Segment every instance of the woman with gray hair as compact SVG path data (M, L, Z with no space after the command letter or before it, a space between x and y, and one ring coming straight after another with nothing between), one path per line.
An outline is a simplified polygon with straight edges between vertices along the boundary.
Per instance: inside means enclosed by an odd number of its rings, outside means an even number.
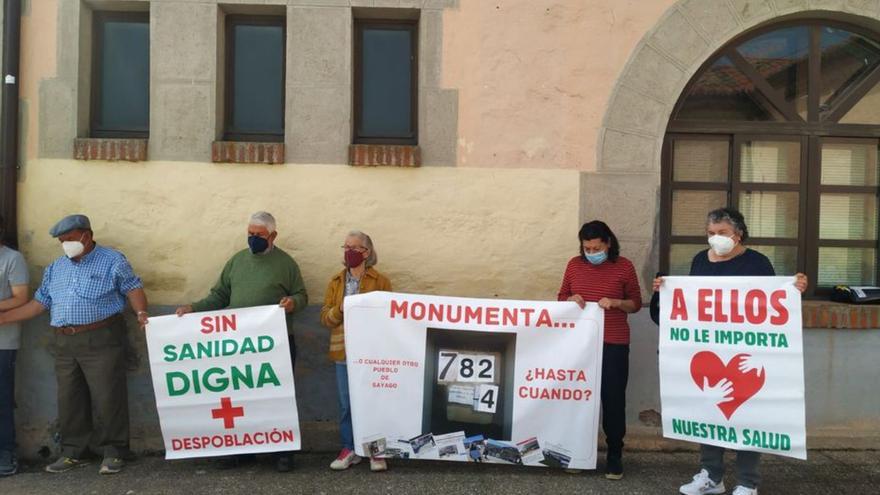
M339 272L330 280L325 296L321 314L321 323L330 329L330 343L328 356L335 364L340 420L340 434L343 447L338 456L330 465L332 470L344 470L360 462L361 458L354 453L354 445L344 339L344 300L346 296L376 291L391 291L391 284L388 278L377 271L374 266L377 262L377 254L370 237L359 231L351 231L346 237L344 243L341 247L344 251L343 260L344 269ZM388 468L385 459L370 456L370 466L372 471L384 471Z
M769 259L759 252L743 246L748 237L748 231L743 215L733 208L720 208L710 212L707 216L706 233L710 248L697 253L692 261L689 276L775 276L775 271ZM693 477L692 481L680 487L680 494L687 495L724 494L725 490L723 481L724 469L724 448L716 446L700 444L701 471ZM760 453L752 451L736 451L736 475L738 484L733 491L733 495L758 495ZM795 275L795 287L802 293L806 290L808 282L806 275L799 273ZM653 283L654 292L659 291L664 277L656 277Z

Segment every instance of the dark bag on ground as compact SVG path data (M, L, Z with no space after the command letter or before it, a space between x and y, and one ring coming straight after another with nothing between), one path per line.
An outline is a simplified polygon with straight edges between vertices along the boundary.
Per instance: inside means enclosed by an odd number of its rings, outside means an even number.
M880 287L866 286L852 286L838 285L833 288L831 295L831 300L836 302L860 304L880 304Z

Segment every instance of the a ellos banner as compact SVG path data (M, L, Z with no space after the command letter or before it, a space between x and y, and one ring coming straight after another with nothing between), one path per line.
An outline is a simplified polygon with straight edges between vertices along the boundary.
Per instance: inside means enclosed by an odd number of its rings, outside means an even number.
M660 294L660 379L664 436L672 438L742 450L765 452L806 460L806 448L801 295L794 286L794 277L665 277Z

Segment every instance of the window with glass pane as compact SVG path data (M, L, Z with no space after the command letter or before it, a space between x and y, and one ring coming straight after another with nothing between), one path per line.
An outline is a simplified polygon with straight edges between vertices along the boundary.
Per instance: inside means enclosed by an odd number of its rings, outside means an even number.
M875 84L869 92L852 107L847 112L839 121L839 123L846 124L872 124L876 125L880 124L880 84Z
M404 23L357 21L355 27L355 143L385 143L416 144L416 83L417 79L416 54L417 31L415 22Z
M729 139L698 140L676 139L673 143L673 154L675 162L673 169L673 179L677 182L727 182L729 165Z
M880 62L880 44L861 35L842 29L829 26L823 26L820 31L821 61L821 100L820 111L828 110L846 90L867 76Z
M149 129L149 13L125 13L97 12L94 16L94 44L91 119L91 136L96 137L147 137Z
M878 284L880 247L880 155L877 125L880 121L880 34L824 18L789 22L760 29L723 47L694 75L677 103L668 126L667 147L664 153L661 268L682 274L696 248L702 218L710 204L725 196L744 214L750 230L750 246L768 256L779 274L803 271L814 281L807 296L828 294L830 286L840 284ZM726 143L733 143L734 168L727 167Z
M740 167L741 173L740 181L748 183L774 183L797 184L800 178L800 142L751 141L742 144L741 149Z
M771 107L765 104L746 75L736 68L729 58L722 57L707 69L691 87L685 100L678 110L676 118L690 120L724 120L763 121L780 120L781 116Z
M705 244L672 244L670 251L670 258L669 275L689 275L691 264L694 257L699 252L707 249L709 245Z
M877 285L877 249L864 248L820 247L819 252L819 261L818 282L819 286L854 285L858 286L869 285Z
M284 134L284 114L285 26L284 17L256 16L229 16L227 18L226 118L225 127L225 138L229 140L282 141Z
M845 142L826 142L822 144L821 165L821 184L826 185L859 186L880 186L880 161L878 161L878 146L876 140L849 140Z
M845 140L828 140L822 143L821 181L819 203L819 282L828 285L846 284L851 285L876 284L878 228L880 230L880 192L878 180L878 141L874 139L849 139ZM827 241L836 242L832 247Z
M750 236L755 237L781 238L798 239L799 196L798 192L785 192L756 190L741 192L739 199L739 209L746 219Z
M672 234L678 236L706 236L706 217L708 212L726 205L728 194L724 191L711 191L677 190L673 192L672 213L673 218L672 227Z
M748 247L765 255L770 261L777 275L790 275L797 272L798 253L796 247L792 246L778 246L754 244L750 244ZM752 225L748 224L751 234Z
M756 37L740 45L737 50L746 60L754 66L760 75L764 77L773 89L784 95L786 101L794 107L802 119L807 119L807 103L809 43L809 31L805 25L776 30Z

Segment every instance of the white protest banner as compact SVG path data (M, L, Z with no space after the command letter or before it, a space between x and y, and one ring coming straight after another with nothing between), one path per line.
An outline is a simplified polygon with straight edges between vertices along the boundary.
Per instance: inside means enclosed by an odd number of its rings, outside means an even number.
M275 305L187 314L181 317L172 315L150 318L146 333L154 391L166 450L166 459L296 450L300 449L300 434L284 310Z
M801 299L792 277L665 277L660 294L660 380L664 437L741 450L765 452L806 460L806 447Z
M458 298L375 292L345 298L345 340L356 453L400 458L484 462L587 469L595 469L596 459L604 312L592 302L583 311L575 303Z

